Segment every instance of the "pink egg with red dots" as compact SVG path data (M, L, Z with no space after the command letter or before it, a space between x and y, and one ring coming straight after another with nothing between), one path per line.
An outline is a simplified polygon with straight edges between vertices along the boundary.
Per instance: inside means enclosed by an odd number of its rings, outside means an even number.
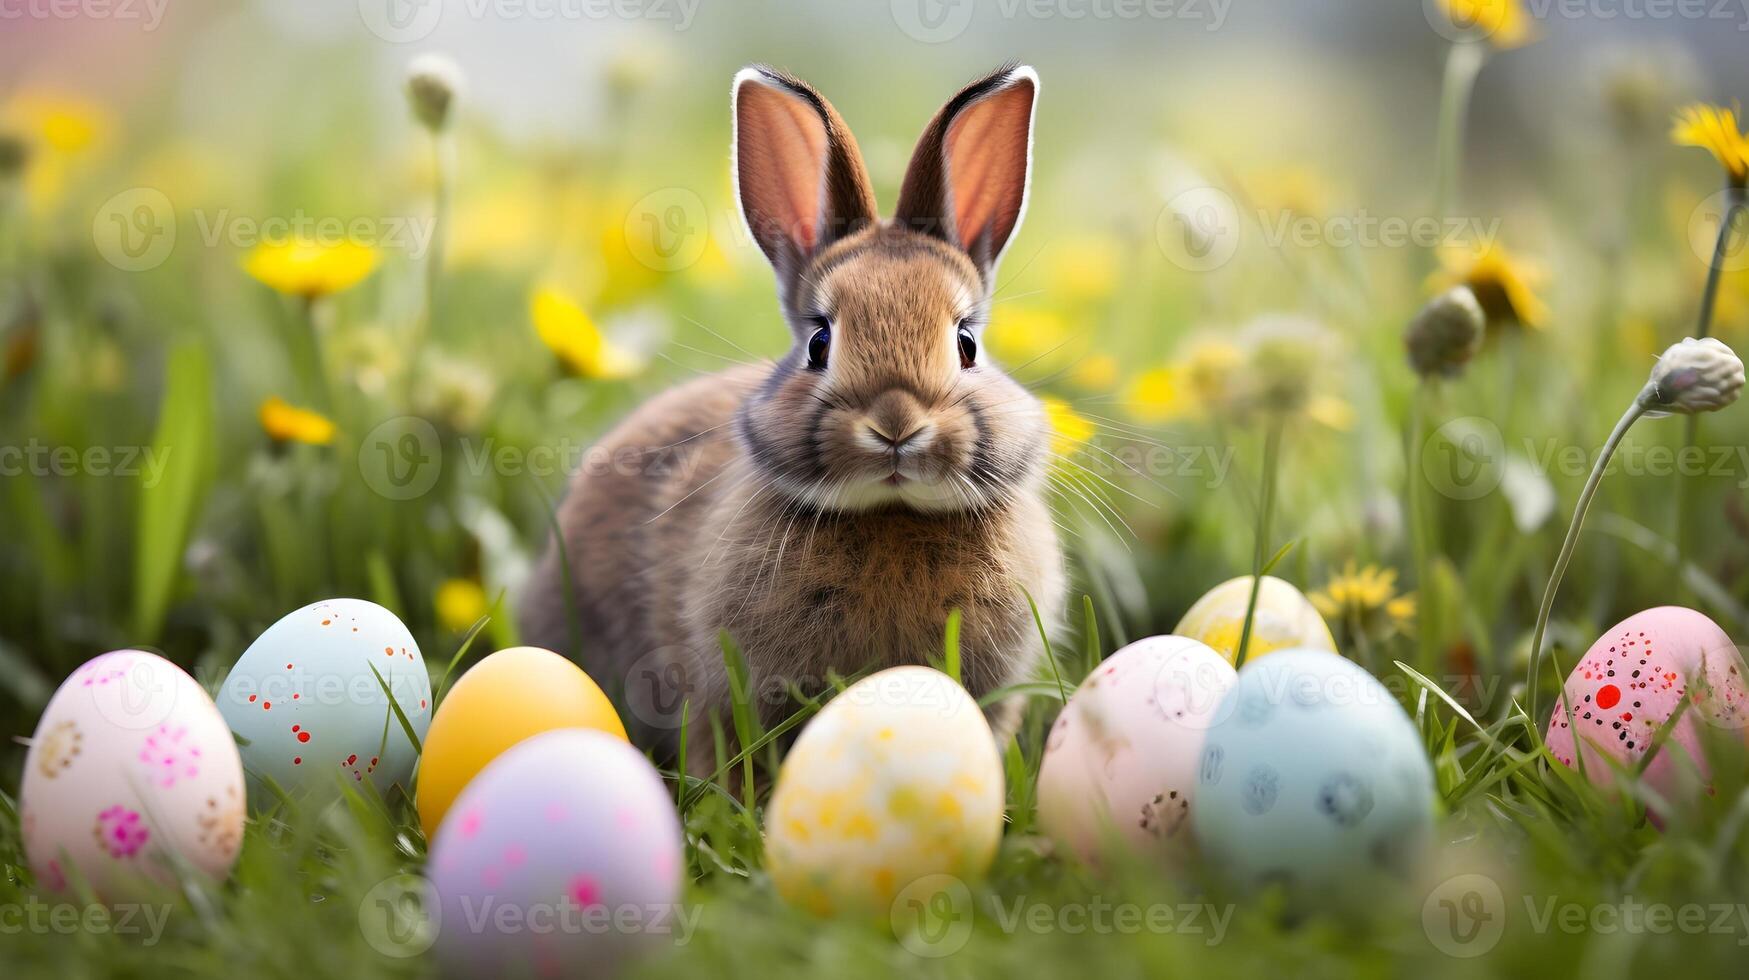
M682 831L670 791L645 757L622 739L593 730L559 729L533 736L502 753L469 782L447 813L431 844L427 871L440 911L436 954L446 973L458 976L540 976L607 975L639 957L685 940L693 921L680 903L684 856Z
M423 740L431 717L431 686L425 663L411 633L390 610L369 601L340 598L315 603L290 613L268 628L245 650L221 686L216 703L240 743L253 806L271 805L282 795L335 797L344 785L385 796L397 784L408 790L417 753L406 727Z
M1715 622L1693 609L1665 605L1638 613L1611 628L1591 646L1569 675L1564 686L1565 703L1557 699L1548 724L1546 743L1561 763L1576 768L1574 729L1584 746L1585 772L1595 784L1610 785L1617 779L1603 755L1632 771L1655 744L1656 734L1686 700L1690 703L1645 771L1646 784L1664 794L1676 788L1683 768L1707 777L1701 735L1708 727L1740 739L1749 733L1749 687L1740 650Z
M240 852L244 827L244 781L237 748L213 702L193 677L165 659L143 650L122 650L100 655L76 669L49 700L29 745L21 786L20 815L23 844L38 890L66 894L82 880L106 900L125 901L175 883L180 865L218 880L226 876Z

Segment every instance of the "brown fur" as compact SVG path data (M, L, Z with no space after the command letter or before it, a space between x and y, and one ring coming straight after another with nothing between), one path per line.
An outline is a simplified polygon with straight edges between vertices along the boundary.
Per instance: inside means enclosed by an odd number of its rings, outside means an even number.
M670 755L678 732L680 698L701 731L708 711L726 718L729 690L717 636L726 629L743 651L767 725L795 710L787 688L812 696L840 677L939 657L949 610L962 610L962 678L974 697L1032 676L1043 650L1025 595L1034 596L1049 624L1059 613L1065 573L1043 489L1048 428L1037 400L985 359L962 365L958 337L961 324L986 316L998 239L981 264L956 242L897 222L867 225L845 235L824 215L810 235L796 232L798 214L752 213L805 200L805 189L741 174L749 225L792 229L770 250L796 333L796 346L776 365L735 369L675 388L648 402L605 438L575 479L558 516L563 556L555 543L535 576L523 609L526 641L572 652L624 704L634 741ZM754 116L787 128L798 117L771 104L739 119L739 165L761 158L765 133L745 128ZM823 368L809 367L806 349L819 315L830 320L830 353ZM836 116L815 93L789 108L820 104L821 131L831 143ZM858 161L860 189L822 194L822 203L859 200L867 185ZM782 85L759 89L759 99L777 97L801 84L783 75ZM787 274L774 250L798 259ZM829 146L816 160L845 159Z

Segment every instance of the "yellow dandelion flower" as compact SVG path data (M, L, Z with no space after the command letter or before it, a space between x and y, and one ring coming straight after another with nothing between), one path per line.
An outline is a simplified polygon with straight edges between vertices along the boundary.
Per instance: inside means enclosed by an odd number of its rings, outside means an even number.
M650 220L661 216L638 207L630 201L606 210L600 218L601 225L597 239L600 277L590 301L598 309L627 305L656 291L663 285L668 272L667 261L672 257L659 249L684 247L685 240L678 238L674 229L652 229L638 223L636 219ZM708 233L708 229L699 229L684 225L687 234ZM627 215L633 216L634 223L628 227ZM635 248L632 235L641 236Z
M1069 355L1069 332L1062 318L1049 311L1023 307L998 310L985 330L983 340L986 347L1003 363L1014 368L1025 366L1037 367L1054 362L1059 357L1066 359Z
M1670 136L1677 145L1698 147L1709 151L1726 171L1733 186L1742 187L1749 181L1749 140L1738 128L1735 111L1717 106L1697 103L1683 108L1676 114Z
M293 406L274 395L261 403L258 414L261 427L269 437L279 442L295 442L313 445L326 445L332 442L335 432L334 423L322 414L312 410Z
M1415 605L1413 596L1399 596L1396 591L1396 571L1371 565L1360 568L1351 560L1339 574L1332 576L1322 589L1313 592L1307 597L1327 620L1359 624L1365 624L1382 614L1389 623L1400 626L1414 615Z
M532 183L519 183L466 196L457 203L446 235L445 259L460 266L481 264L502 268L514 268L528 261L544 246L549 245L549 207Z
M1164 422L1194 414L1197 408L1188 390L1183 370L1177 366L1167 366L1143 372L1130 383L1125 400L1129 404L1131 413L1140 421L1155 423Z
M1352 430L1356 416L1356 411L1350 403L1337 396L1325 394L1314 394L1306 404L1307 415L1314 421L1336 431L1345 432Z
M1327 181L1315 172L1302 166L1289 166L1257 171L1241 182L1245 192L1258 210L1272 214L1287 214L1316 217L1328 213L1333 194Z
M1113 388L1119 380L1120 368L1117 358L1108 354L1095 354L1078 361L1070 377L1074 384L1084 389L1105 391Z
M331 243L299 238L259 243L244 259L243 268L250 276L280 293L314 299L342 291L355 285L375 270L379 254L371 247L349 240Z
M14 134L30 164L23 172L24 199L32 214L47 215L62 203L81 166L109 143L115 120L107 108L79 97L45 91L22 94L0 105L0 128Z
M1179 361L1187 388L1203 408L1212 408L1226 405L1234 397L1236 381L1245 361L1244 351L1236 345L1224 340L1205 338L1190 345L1182 354Z
M1533 22L1521 0L1438 0L1451 24L1461 29L1472 31L1495 47L1504 50L1522 46L1538 39Z
M107 141L108 135L113 128L113 118L110 112L99 104L80 98L63 94L31 93L17 98L8 103L0 118L36 138L49 151L66 155L75 155L97 148Z
M1512 254L1504 246L1492 241L1480 246L1445 246L1437 253L1442 269L1429 278L1429 286L1435 292L1440 292L1459 284L1468 285L1486 315L1490 325L1514 321L1526 327L1541 328L1549 321L1550 309L1535 293L1546 281L1546 272L1539 263Z
M1051 434L1051 449L1057 457L1066 457L1093 438L1096 430L1094 425L1087 419L1074 411L1068 403L1054 396L1042 399Z
M540 339L569 369L581 376L601 380L623 379L637 374L644 368L644 359L635 353L615 345L602 333L582 306L557 288L546 286L536 290L531 300L531 318Z
M445 581L435 591L434 604L439 622L445 629L455 633L466 632L487 613L488 603L485 591L479 583L471 579L453 578Z

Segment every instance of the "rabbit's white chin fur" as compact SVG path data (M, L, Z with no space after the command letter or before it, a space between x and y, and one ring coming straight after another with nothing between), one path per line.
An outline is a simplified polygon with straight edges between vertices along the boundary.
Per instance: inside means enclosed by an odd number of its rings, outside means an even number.
M898 481L871 477L853 482L826 482L809 486L796 496L812 507L828 511L851 513L901 505L922 513L955 513L976 510L991 503L984 494L956 481L930 478L903 478Z

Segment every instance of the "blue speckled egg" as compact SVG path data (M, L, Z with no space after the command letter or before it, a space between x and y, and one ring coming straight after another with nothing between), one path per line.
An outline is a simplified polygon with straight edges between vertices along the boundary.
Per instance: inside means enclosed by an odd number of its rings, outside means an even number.
M1191 821L1208 865L1244 888L1279 882L1295 895L1340 898L1359 894L1369 880L1408 872L1430 837L1435 799L1434 774L1415 727L1391 693L1361 667L1329 651L1302 648L1278 652L1245 665L1217 713L1222 720L1206 733L1198 770L1198 794Z
M262 806L278 798L264 783L268 778L293 797L335 793L343 785L369 783L381 794L397 783L408 788L417 751L393 712L378 676L387 684L418 737L423 740L431 714L431 684L421 653L406 627L389 610L368 601L342 598L314 603L285 616L259 636L230 670L216 701L229 728L242 740L240 750L254 806Z

